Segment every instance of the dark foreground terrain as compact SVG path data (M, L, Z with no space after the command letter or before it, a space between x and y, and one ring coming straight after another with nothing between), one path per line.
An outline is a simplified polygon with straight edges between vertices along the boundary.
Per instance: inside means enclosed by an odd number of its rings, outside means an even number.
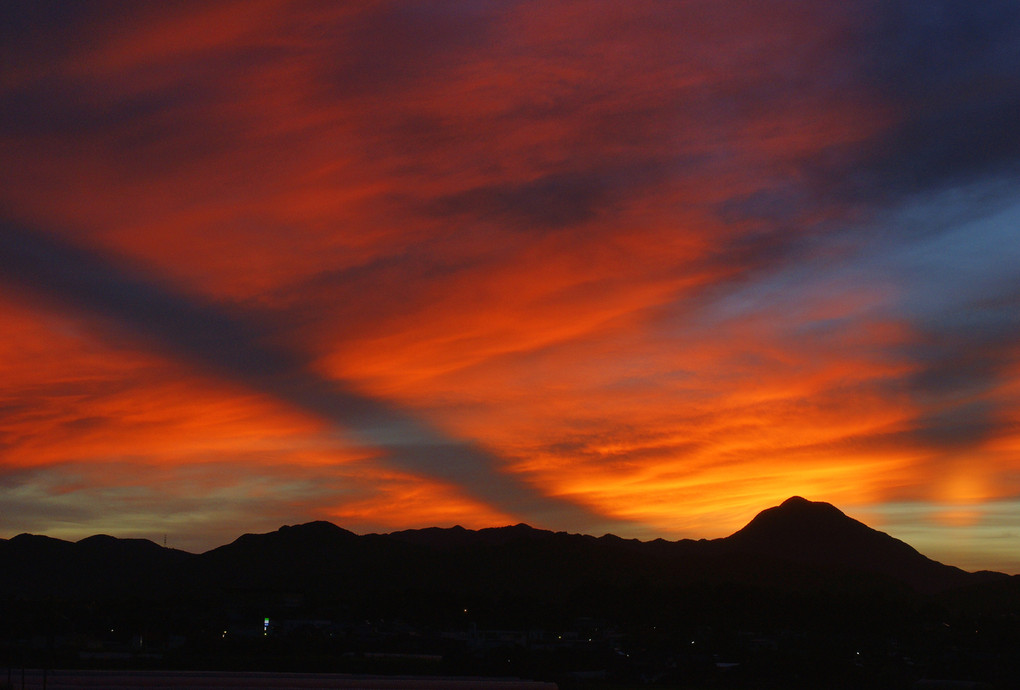
M540 531L524 525L486 530L432 529L359 536L328 523L312 523L239 538L231 544L197 555L163 548L151 542L96 536L75 543L25 534L0 543L0 681L18 688L23 668L29 682L46 671L47 688L59 687L51 669L260 672L283 682L296 674L347 674L344 678L424 679L523 678L557 683L561 688L650 687L709 688L1015 688L1020 680L1020 578L990 572L970 573L929 560L906 544L851 519L829 504L794 498L762 513L744 528L726 539L645 542ZM310 682L335 681L333 685L252 685L246 687L346 687L334 676L300 676ZM239 676L190 675L191 680Z
M443 677L389 677L355 676L339 674L314 674L254 672L121 671L42 670L32 669L16 672L6 681L9 686L31 690L70 690L80 688L95 688L125 690L217 690L221 689L300 690L555 690L555 684L511 679L453 678Z

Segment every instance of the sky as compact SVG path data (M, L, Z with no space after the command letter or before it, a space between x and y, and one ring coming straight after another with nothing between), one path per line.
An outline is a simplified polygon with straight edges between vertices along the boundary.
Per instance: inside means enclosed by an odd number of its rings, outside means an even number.
M250 533L323 518L362 534L428 526L488 527L522 522L548 529L651 539L723 537L792 494L827 502L941 561L967 568L1020 572L1020 145L1020 5L1012 0L845 0L411 1L11 2L0 12L0 537L31 531L72 540L103 532L201 552Z

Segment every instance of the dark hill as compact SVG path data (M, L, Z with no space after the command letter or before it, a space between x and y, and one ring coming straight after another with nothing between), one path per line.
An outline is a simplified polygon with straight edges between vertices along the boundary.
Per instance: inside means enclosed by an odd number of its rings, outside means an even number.
M116 596L125 597L148 596L155 592L165 592L171 585L171 579L178 568L194 556L185 552L164 548L148 540L136 539L119 539L105 535L95 535L74 543L42 536L24 534L0 543L0 586L3 592L29 597L45 597L55 599L74 599Z
M764 511L730 537L712 540L648 541L547 531L521 524L480 530L430 528L360 536L325 521L285 527L266 534L249 534L200 555L170 550L148 541L97 535L75 543L29 534L0 541L0 607L8 634L0 636L0 662L67 665L123 663L125 668L153 662L161 667L320 670L359 674L372 671L541 676L603 670L635 687L651 680L687 687L823 687L836 676L861 681L837 687L909 687L921 677L985 677L1011 688L1020 672L1014 653L1020 641L1020 578L995 573L968 573L930 560L906 544L850 518L831 505L795 497ZM569 675L562 687L581 687Z
M988 576L978 576L927 558L905 543L849 517L829 503L810 501L796 495L778 506L762 511L745 527L723 540L728 548L744 553L755 554L833 569L848 569L882 576L905 583L920 591L935 592L971 584Z
M439 610L455 600L471 600L497 614L507 610L557 611L636 608L651 612L657 607L656 598L698 588L719 589L725 582L751 589L832 589L835 582L875 580L926 593L981 585L1007 577L996 573L973 574L930 560L906 544L850 518L830 504L794 497L759 514L745 527L725 539L640 542L606 535L601 538L535 529L524 524L478 530L432 528L360 536L325 521L285 527L267 534L246 534L231 543L198 555L165 549L147 540L118 539L100 534L75 543L25 534L0 542L0 584L6 597L104 598L113 596L178 597L184 600L263 597L266 592L296 593L308 600L359 608L366 616L375 605L393 609L420 600Z
M193 557L182 570L181 581L197 591L213 591L225 589L256 589L322 587L328 586L330 580L350 571L362 545L362 537L328 522L318 521L301 525L284 526L273 532L262 534L244 534L231 543Z

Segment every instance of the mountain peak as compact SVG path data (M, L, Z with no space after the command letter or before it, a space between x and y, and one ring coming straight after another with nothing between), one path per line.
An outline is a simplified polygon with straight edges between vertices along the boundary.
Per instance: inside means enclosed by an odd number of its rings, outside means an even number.
M779 505L761 511L743 528L732 535L729 539L740 543L747 542L770 547L797 548L807 546L815 548L824 547L835 541L842 541L849 537L858 539L873 534L879 534L862 523L849 517L830 503L811 501L799 496L793 496Z
M905 543L848 516L830 503L811 501L799 496L793 496L779 505L762 511L744 527L722 541L737 551L816 565L848 567L889 575L909 583L918 588L932 591L957 583L963 572L930 560Z
M337 535L353 535L353 533L330 522L322 520L318 520L306 523L293 525L285 525L280 527L276 532L283 533L289 532L296 533L326 535L336 536Z
M810 512L814 514L828 514L834 516L841 516L845 518L845 514L832 504L826 502L809 500L800 496L792 496L784 501L778 506L772 509L785 512L798 512L796 513Z

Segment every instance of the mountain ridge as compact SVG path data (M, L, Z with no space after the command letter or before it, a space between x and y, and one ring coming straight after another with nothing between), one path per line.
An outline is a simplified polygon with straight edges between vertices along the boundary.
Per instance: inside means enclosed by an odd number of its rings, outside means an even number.
M991 657L1011 674L1020 617L1020 576L967 572L930 560L905 543L852 519L831 505L796 497L763 511L737 532L719 539L646 541L541 530L522 524L471 531L460 526L359 535L325 521L283 526L272 532L245 535L199 555L167 548L146 540L97 535L74 542L27 534L0 541L0 605L9 634L0 638L0 656L15 658L39 640L34 663L51 663L50 639L72 668L100 649L128 664L147 663L145 654L165 655L159 663L182 668L318 668L360 673L373 668L404 673L411 662L434 673L437 662L462 674L506 675L510 659L525 674L604 668L633 680L683 670L710 679L720 672L715 661L740 653L750 674L803 673L803 659L818 659L817 677L828 678L837 665L850 675L861 673L856 650L879 644L877 656L905 678L918 678L899 645L923 652L929 670L946 658L938 651L948 638L981 668Z
M359 535L325 520L281 527L273 532L242 535L231 542L198 554L165 548L148 540L95 535L73 542L25 533L0 542L0 564L15 556L21 565L13 569L29 578L32 558L41 561L40 569L49 571L43 581L58 582L45 560L71 562L91 573L108 565L158 575L162 582L170 571L182 570L182 578L198 587L204 578L224 582L233 577L247 581L279 584L299 575L322 582L339 575L354 580L357 568L367 572L393 567L402 560L422 562L421 570L441 580L442 561L455 554L478 563L464 566L462 576L481 575L478 564L503 561L513 555L523 564L541 558L569 572L564 553L596 569L605 569L603 563L615 563L617 568L653 572L661 568L677 581L720 578L742 580L747 570L783 573L785 569L809 570L819 575L847 572L899 582L921 593L933 593L1009 577L991 570L972 573L930 559L906 543L845 515L831 504L795 496L762 511L735 533L718 539L638 540L607 534L600 537L539 529L523 523L472 530L459 526L448 528L435 527ZM131 579L123 572L97 577L127 587ZM19 586L15 577L0 575L0 584Z

